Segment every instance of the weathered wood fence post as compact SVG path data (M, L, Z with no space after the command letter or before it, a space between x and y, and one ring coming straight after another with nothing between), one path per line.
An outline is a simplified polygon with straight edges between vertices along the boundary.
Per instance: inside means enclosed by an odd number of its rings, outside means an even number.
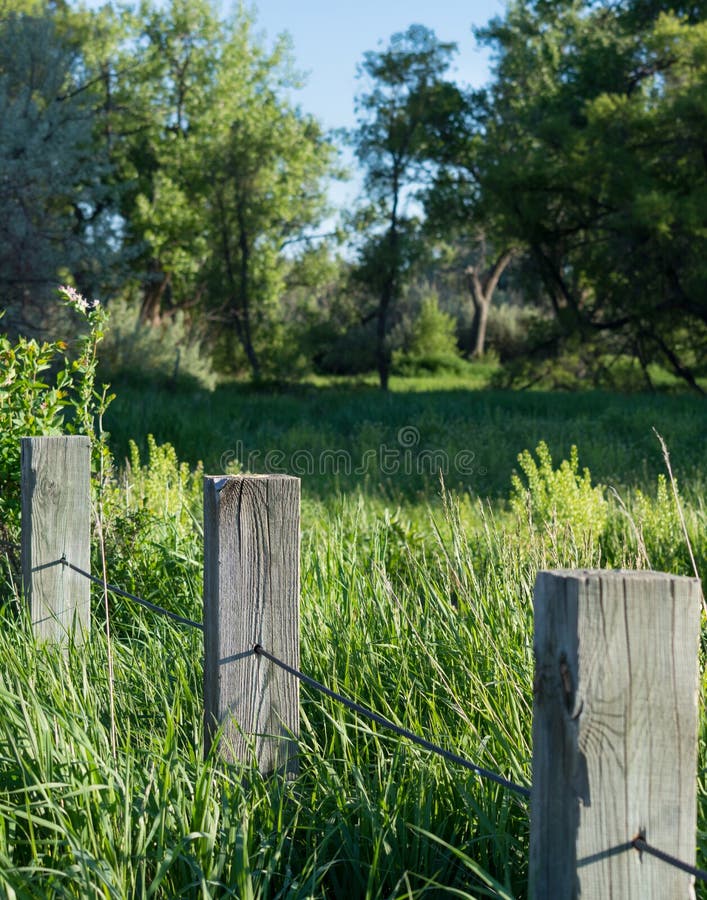
M83 435L21 438L21 497L22 517L21 544L23 587L35 633L38 638L63 643L70 639L79 640L90 624L90 584L87 579L61 563L62 557L86 571L90 569L90 439Z
M700 608L700 581L653 572L559 570L538 573L535 589L535 660L530 856L530 896L538 900L629 900L694 898L693 877L630 846L632 839L640 834L646 842L693 865L696 851L696 789Z
M258 476L204 477L204 692L206 753L219 727L219 751L229 760L247 760L249 740L254 739L258 765L263 774L283 769L289 773L296 770L296 746L291 737L298 735L299 719L298 681L269 661L253 653L256 643L292 667L299 668L299 548L300 480L286 475Z

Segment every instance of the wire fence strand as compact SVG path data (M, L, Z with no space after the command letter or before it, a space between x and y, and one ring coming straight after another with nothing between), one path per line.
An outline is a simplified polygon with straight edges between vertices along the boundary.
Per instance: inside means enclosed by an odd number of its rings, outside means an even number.
M530 789L513 782L494 772L477 765L466 759L433 743L409 730L397 725L385 717L334 691L307 675L290 666L267 651L257 643L253 649L256 655L262 656L307 685L337 701L349 709L365 717L398 735L407 739L423 748L471 771L477 775L525 797L530 798Z
M469 770L478 776L489 780L526 798L531 797L529 788L515 783L492 771L479 766L451 751L447 750L400 726L385 717L334 691L307 675L291 667L268 652L261 645L257 644L253 647L254 654L263 656L304 683L335 700L351 710L373 721L396 734L405 738L429 751ZM178 615L119 587L108 583L69 562L66 558L62 556L61 563L99 586L104 586L114 594L131 600L152 611L170 618L182 624L204 630L203 624Z
M154 612L167 617L179 623L199 629L203 632L204 628L203 624L179 615L175 613L148 601L119 587L106 582L101 578L95 576L76 566L70 562L64 557L61 558L61 564L84 576L92 582L102 587L104 586L112 593L132 601Z
M276 657L259 644L254 644L253 649L254 654L265 658L298 680L341 704L350 710L376 723L382 727L443 758L472 772L482 778L493 782L525 798L530 798L531 792L529 788L512 781L424 738L360 704L331 689ZM163 615L179 623L204 631L204 624L179 615L89 573L62 557L58 562L117 595L130 600L153 612ZM631 840L630 845L640 853L644 852L702 881L707 883L707 871L691 865L649 844L640 834Z
M262 656L303 683L338 702L347 708L388 730L435 754L523 797L529 798L531 793L528 787L518 784L422 737L358 703L331 689L276 657L259 644L253 646L254 655ZM112 593L130 600L152 611L165 616L179 623L204 630L203 624L174 613L91 574L69 562L63 557L59 562L98 585L106 587ZM691 865L651 845L640 835L631 840L631 845L640 853L644 852L702 881L707 882L707 871Z
M672 866L689 874L702 881L707 882L707 871L693 866L647 843L643 837L639 836L632 840L633 847L640 852L644 852Z

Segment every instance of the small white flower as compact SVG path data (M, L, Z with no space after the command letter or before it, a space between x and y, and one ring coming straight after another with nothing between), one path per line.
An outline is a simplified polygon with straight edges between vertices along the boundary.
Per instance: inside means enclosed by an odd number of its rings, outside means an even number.
M73 287L64 285L59 288L60 292L63 293L70 305L79 311L85 314L95 309L101 303L97 298L90 301L83 297L83 295Z

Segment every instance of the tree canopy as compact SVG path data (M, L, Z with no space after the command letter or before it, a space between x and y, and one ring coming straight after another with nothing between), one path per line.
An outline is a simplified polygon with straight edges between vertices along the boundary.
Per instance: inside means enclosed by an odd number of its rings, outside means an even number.
M391 356L387 340L389 314L399 296L405 274L420 251L415 218L408 205L411 192L425 177L425 167L430 161L430 147L440 121L445 117L448 84L443 78L456 48L454 44L440 42L431 30L414 24L404 33L394 35L385 51L366 53L359 74L369 82L357 99L359 123L352 137L358 159L363 166L367 200L365 221L368 227L361 250L359 275L377 299L376 360L381 387L387 388Z
M644 365L658 357L695 387L695 372L704 371L707 330L706 260L707 188L704 124L707 119L707 25L684 9L634 4L589 4L574 1L557 4L515 2L503 19L494 20L479 35L495 51L495 80L478 99L477 129L485 144L477 158L479 187L488 205L497 211L506 240L522 242L532 256L553 307L560 335L595 341L638 357Z
M491 79L482 90L455 83L449 71L457 46L414 24L361 59L356 127L347 134L363 174L363 197L346 217L349 251L342 259L327 236L337 230L327 198L328 182L340 174L335 141L293 99L300 81L286 37L266 46L243 6L225 21L210 0L172 0L90 10L57 0L0 1L0 289L9 329L40 332L51 320L53 289L61 281L132 304L146 325L162 324L177 312L199 325L222 368L261 377L294 371L299 352L309 353L311 365L337 357L337 340L364 347L359 357L375 363L382 388L387 386L393 353L414 310L408 301L414 280L430 280L434 292L454 270L457 288L440 293L440 310L454 317L458 345L470 356L484 355L495 298L513 284L513 303L542 311L539 328L523 344L523 351L557 355L579 349L598 364L606 357L637 359L648 385L652 364L661 364L698 391L707 370L707 9L703 0L559 0L516 0L475 35L492 53ZM327 351L310 352L317 338L334 341Z
M109 11L77 14L53 5L28 4L28 11L3 18L0 33L0 99L4 106L0 146L5 188L0 200L9 232L0 266L8 307L15 302L10 288L37 297L36 279L49 288L65 272L89 292L98 286L85 273L89 260L94 269L110 247L122 263L126 289L139 294L144 320L157 322L165 311L184 306L217 323L219 333L234 335L255 378L262 374L261 351L277 328L277 308L288 279L311 250L313 235L327 212L325 181L334 174L335 152L316 121L292 104L286 91L297 84L286 40L281 40L269 51L255 38L250 15L240 10L231 21L222 21L207 0L173 0L165 6L142 5L117 16Z

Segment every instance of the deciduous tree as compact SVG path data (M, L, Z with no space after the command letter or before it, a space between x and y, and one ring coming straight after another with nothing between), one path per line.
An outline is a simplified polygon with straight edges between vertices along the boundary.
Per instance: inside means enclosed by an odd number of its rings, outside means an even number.
M480 104L479 132L496 156L483 155L478 179L501 213L506 238L523 242L534 259L562 330L592 343L611 333L619 350L639 356L644 365L657 358L698 390L697 373L704 371L707 325L705 200L707 196L707 168L703 142L707 103L704 86L707 75L707 26L699 16L670 4L651 5L634 2L615 4L572 2L549 4L538 1L512 3L505 17L493 21L480 35L496 52L495 80Z
M454 44L440 42L432 31L420 25L413 25L406 32L394 35L385 50L366 53L360 71L361 77L367 79L367 88L357 97L358 126L351 136L358 158L365 170L364 185L368 201L363 217L366 222L365 238L360 249L360 276L376 299L376 361L381 388L387 389L391 358L387 337L391 311L399 297L403 281L420 248L415 211L410 202L415 191L429 174L430 157L428 146L446 114L447 83L444 77L456 48Z
M154 320L169 295L173 304L197 306L220 330L236 337L254 378L262 376L262 354L274 352L279 323L278 309L289 277L307 251L326 212L326 179L334 173L334 151L315 119L298 111L287 94L298 86L286 39L280 40L268 51L255 36L252 18L241 9L230 23L218 20L210 3L175 0L165 9L146 8L142 30L151 95L143 102L153 119L136 137L132 157L140 190L134 197L133 230L144 244L143 261L152 275L147 282L143 301L144 317Z
M109 155L96 141L100 114L95 105L92 80L82 63L81 55L51 10L38 4L29 13L6 13L0 20L0 286L7 313L3 326L12 331L37 331L45 323L57 281L69 275L92 291L101 280L109 264L115 262L116 232L109 183L111 168Z

